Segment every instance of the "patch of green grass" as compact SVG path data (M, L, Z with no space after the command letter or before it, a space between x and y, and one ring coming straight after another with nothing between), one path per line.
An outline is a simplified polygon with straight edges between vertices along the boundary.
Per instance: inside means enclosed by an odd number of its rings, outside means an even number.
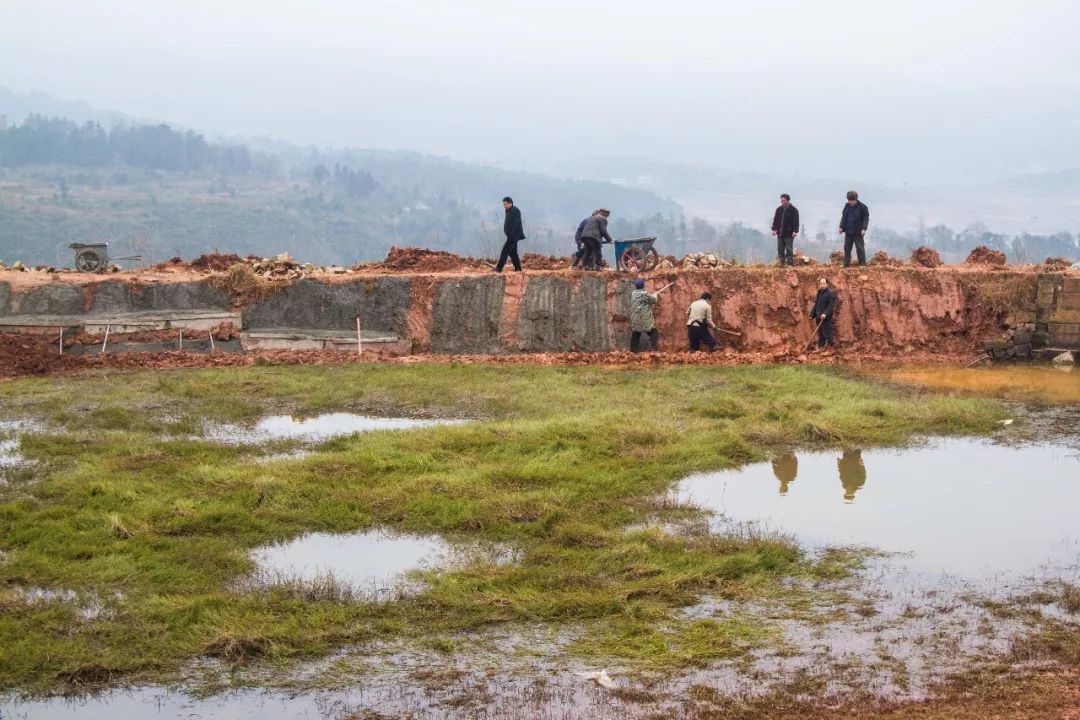
M989 432L1005 414L992 400L906 396L901 390L842 377L828 370L790 367L631 369L506 367L433 364L404 366L278 367L162 372L36 379L0 384L0 404L8 417L34 417L65 431L25 435L20 451L37 462L31 477L0 491L0 588L58 588L101 599L105 612L85 620L66 603L25 603L10 595L0 596L0 689L48 690L174 678L185 662L206 655L238 664L256 659L274 662L325 653L343 645L401 638L451 653L453 646L437 638L505 622L581 623L586 629L574 651L654 668L699 665L770 641L769 632L752 617L681 621L674 612L706 595L747 597L778 591L781 580L795 575L828 578L845 572L852 560L840 555L811 564L788 540L633 529L659 519L685 519L687 510L659 500L682 475L765 459L781 449L902 444L914 435ZM519 562L504 565L478 559L450 572L424 574L425 591L383 604L357 602L335 586L280 585L240 591L240 581L252 571L251 548L313 531L352 532L380 527L408 533L437 533L456 540L506 543L518 549ZM331 410L475 418L471 423L398 432L374 432L325 442L304 458L256 464L257 449L212 443L201 437L204 422L246 421L271 411L310 414Z

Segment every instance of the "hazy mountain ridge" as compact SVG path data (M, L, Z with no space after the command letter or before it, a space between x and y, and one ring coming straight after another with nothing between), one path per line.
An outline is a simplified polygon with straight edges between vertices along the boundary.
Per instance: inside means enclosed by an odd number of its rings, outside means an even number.
M610 206L621 224L661 217L670 225L682 218L681 207L648 191L594 181L571 180L480 165L406 151L302 148L282 141L257 139L249 143L207 140L202 134L161 124L141 125L120 114L98 111L85 104L54 101L44 96L0 92L0 115L27 117L0 132L0 260L48 264L66 263L71 241L110 241L116 254L140 253L153 262L175 255L189 257L212 250L263 255L288 251L298 258L323 263L345 263L382 258L391 245L423 245L468 254L492 255L501 244L502 196L513 194L524 211L529 251L564 254L573 250L572 233L579 219L598 206ZM78 113L79 121L43 117L27 104L39 99L44 111L68 108Z

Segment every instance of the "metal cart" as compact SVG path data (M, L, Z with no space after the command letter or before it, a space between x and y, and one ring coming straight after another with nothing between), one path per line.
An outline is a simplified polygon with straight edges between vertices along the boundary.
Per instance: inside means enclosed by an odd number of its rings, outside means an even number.
M657 237L645 237L622 241L615 241L616 264L617 269L630 272L646 272L655 269L661 260L653 245Z
M136 255L110 258L108 254L108 242L103 243L73 243L68 246L75 251L75 267L80 272L88 273L103 272L107 271L112 262L126 260L142 261L142 255Z

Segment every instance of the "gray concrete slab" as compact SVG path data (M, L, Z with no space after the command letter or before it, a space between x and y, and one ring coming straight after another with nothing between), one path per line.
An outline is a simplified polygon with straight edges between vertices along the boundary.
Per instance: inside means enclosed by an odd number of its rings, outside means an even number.
M278 327L298 327L308 329L355 331L356 317L360 316L362 328L403 336L407 330L407 319L411 301L409 279L400 277L383 277L344 283L331 284L309 279L303 279L281 289L266 300L243 308L243 326L246 331Z

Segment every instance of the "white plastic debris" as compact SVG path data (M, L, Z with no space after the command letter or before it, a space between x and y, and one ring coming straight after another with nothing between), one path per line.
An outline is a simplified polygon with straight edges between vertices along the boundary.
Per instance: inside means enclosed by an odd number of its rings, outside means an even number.
M1014 421L1012 418L1008 419L1001 420L998 422L1004 426L1008 426L1011 425Z
M586 680L590 680L600 686L608 689L612 689L616 687L616 684L604 669L600 671L587 673L582 673L581 677Z

